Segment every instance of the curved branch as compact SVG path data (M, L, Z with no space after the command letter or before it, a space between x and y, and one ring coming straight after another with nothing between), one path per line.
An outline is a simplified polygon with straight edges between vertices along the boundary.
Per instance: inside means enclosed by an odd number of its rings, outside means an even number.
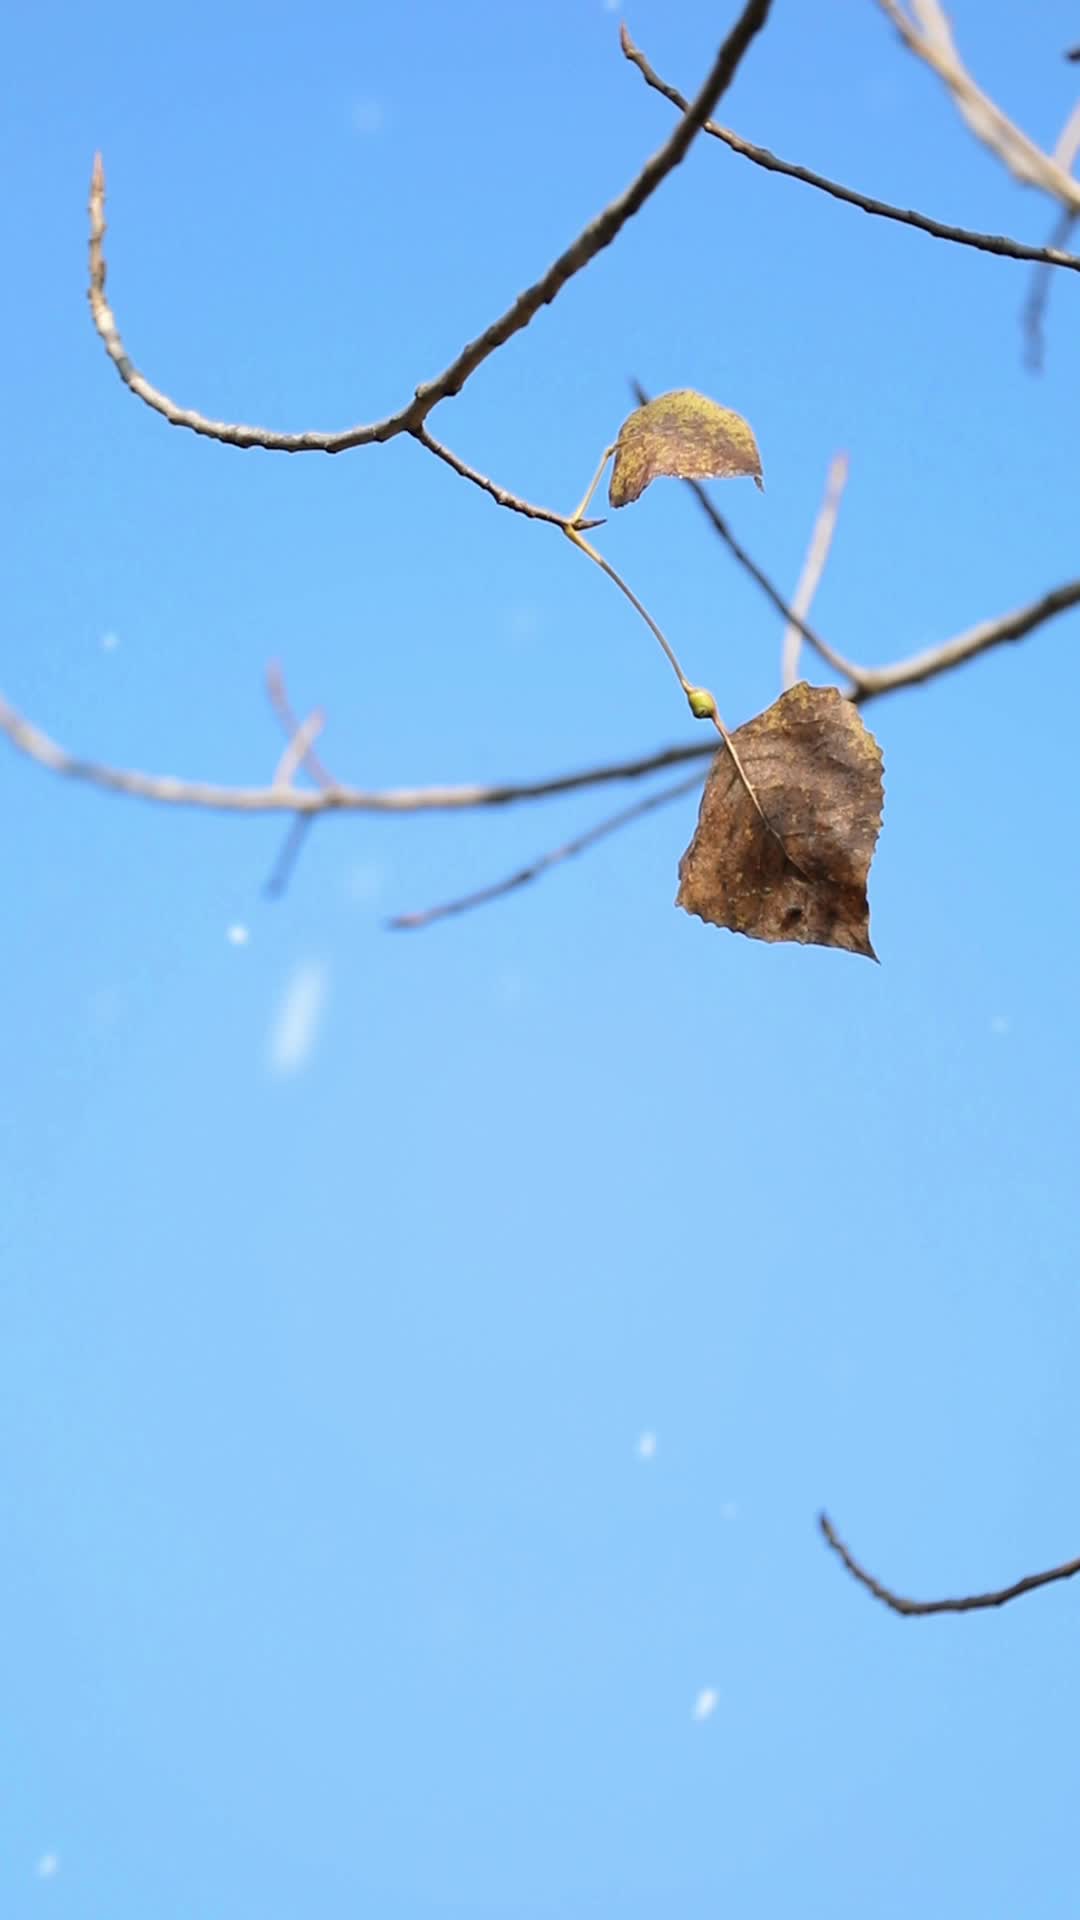
M745 159L768 171L795 179L868 214L903 224L937 238L1006 258L1080 271L1080 257L1053 246L1034 246L1006 237L953 226L910 209L904 209L857 191L799 165L785 161L767 149L747 141L733 131L709 120L702 129ZM622 49L628 60L638 69L647 83L683 112L689 106L685 96L660 78L623 26L621 33Z
M552 265L434 379L418 387L407 406L377 422L334 433L284 433L245 424L217 421L177 404L138 373L127 352L105 296L106 266L103 251L105 182L100 154L95 160L90 193L90 305L95 327L122 380L141 400L171 423L222 443L243 448L260 447L267 451L339 453L363 445L386 441L403 433L416 433L436 405L460 392L467 380L488 357L529 324L541 307L551 303L570 279L606 248L684 158L697 134L733 80L745 52L768 18L772 0L747 0L738 19L724 41L698 95L663 146L652 155L629 186L586 227Z
M898 1594L871 1575L855 1558L838 1536L826 1513L819 1515L819 1527L830 1548L836 1553L852 1577L870 1593L897 1614L907 1617L923 1617L936 1614L963 1613L1000 1607L1027 1593L1059 1581L1069 1579L1080 1573L1080 1557L1053 1568L1025 1576L1005 1588L952 1598L918 1601Z

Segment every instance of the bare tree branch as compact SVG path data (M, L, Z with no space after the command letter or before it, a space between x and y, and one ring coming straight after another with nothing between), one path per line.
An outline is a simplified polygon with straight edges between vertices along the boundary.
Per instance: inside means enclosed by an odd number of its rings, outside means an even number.
M583 852L606 837L637 821L645 815L700 787L704 775L697 773L608 817L581 834L544 853L527 866L483 888L427 909L396 916L385 923L391 930L410 930L424 928L439 920L483 906L535 880L558 864Z
M828 1544L837 1554L854 1579L894 1612L907 1617L924 1617L929 1615L963 1613L1000 1607L1027 1593L1059 1581L1069 1579L1080 1573L1080 1557L1050 1569L1025 1576L1005 1588L952 1598L918 1601L900 1595L880 1582L859 1563L838 1536L826 1513L819 1515L820 1530Z
M744 158L768 171L795 179L868 214L912 227L933 237L1006 258L1080 271L1080 256L1058 250L1054 245L1038 247L1004 236L990 234L950 225L910 209L904 209L854 190L799 165L782 160L771 151L747 141L728 128L709 120L702 129ZM647 83L682 111L687 111L687 97L661 79L623 27L621 37L624 55L638 68Z
M1080 580L1074 580L1047 592L1037 600L998 618L983 622L940 644L885 667L858 666L854 670L856 689L854 697L859 704L888 693L926 681L952 669L999 645L1020 640L1042 624L1080 603Z
M1076 214L1080 214L1080 185L1055 157L1043 151L973 80L960 58L947 17L938 0L914 0L914 20L898 0L877 0L878 6L895 27L908 48L942 78L964 120L979 141L992 150L1018 181L1041 189Z
M654 753L533 781L368 790L342 785L312 791L290 786L244 787L194 781L109 766L72 755L0 696L0 732L17 751L51 772L110 791L156 803L244 814L280 813L308 816L335 813L409 814L423 812L452 812L538 800L599 785L640 778L664 769L707 759L717 750L713 739L670 746Z
M636 779L664 769L708 759L716 749L712 740L670 746L653 753L530 782L367 790L341 785L310 791L291 786L247 787L227 786L112 767L72 755L0 696L0 731L17 751L49 771L111 791L157 803L229 812L310 815L335 812L402 813L456 811L530 801L618 781ZM999 645L1014 642L1080 602L1080 578L1053 589L1025 607L973 627L936 646L884 667L843 664L841 670L850 680L847 696L859 704L936 677ZM761 584L786 618L791 613L763 574Z
M727 36L698 95L663 146L654 153L628 187L586 227L552 265L434 379L418 387L407 406L377 422L334 433L284 433L245 424L216 421L196 411L178 405L139 374L125 348L105 295L106 265L103 252L105 185L101 156L95 159L90 196L90 305L95 327L121 378L133 393L169 422L225 444L245 448L258 446L268 451L340 453L358 446L386 441L402 433L416 434L436 405L460 392L466 381L488 357L529 324L541 307L552 302L569 280L606 248L685 157L696 135L730 85L751 42L768 18L772 0L747 0L738 19Z
M848 475L848 455L840 452L832 460L827 477L825 493L815 522L801 575L792 601L793 619L788 621L783 635L781 651L781 685L785 690L793 686L798 678L799 656L802 637L802 624L809 612L830 552L839 507Z

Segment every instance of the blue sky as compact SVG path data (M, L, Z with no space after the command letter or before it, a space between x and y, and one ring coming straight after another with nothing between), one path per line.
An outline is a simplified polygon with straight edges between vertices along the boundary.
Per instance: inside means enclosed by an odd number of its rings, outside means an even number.
M573 1920L1075 1914L1075 1592L1063 1586L977 1619L901 1622L853 1587L814 1532L822 1505L874 1569L916 1594L992 1585L1079 1551L1077 1400L1076 614L946 680L867 709L886 758L886 818L871 884L878 969L845 955L740 942L673 910L677 862L695 818L688 799L487 911L404 937L383 919L484 883L603 815L621 792L460 818L331 820L315 828L285 900L261 898L282 824L157 809L86 792L3 752L7 913L0 1089L0 1496L5 1544L0 1908L8 1920L294 1920L301 1914ZM241 454L168 429L120 388L86 317L84 202L95 147L110 173L109 291L136 364L185 404L282 427L340 427L398 406L554 256L668 133L671 112L620 59L616 15L595 1L136 10L25 8L8 25L0 133L5 191L4 693L74 750L119 763L242 783L268 780L281 747L261 677L277 656L299 708L326 707L322 752L339 777L373 785L537 775L686 738L692 730L663 658L622 601L554 532L519 521L401 442L332 459ZM702 143L623 236L432 422L458 452L522 493L569 510L629 407L628 382L700 388L752 420L768 486L716 489L737 533L790 589L834 451L849 451L852 475L814 619L846 655L888 661L1076 574L1077 282L1055 283L1043 379L1022 370L1018 318L1029 270L884 226ZM746 136L903 205L1041 241L1051 212L1001 174L867 0L779 1L723 110ZM601 539L734 722L777 693L780 626L672 483L613 520ZM975 73L1047 145L1072 104L1075 9L956 2L953 22ZM627 25L663 73L692 92L733 10L638 0Z

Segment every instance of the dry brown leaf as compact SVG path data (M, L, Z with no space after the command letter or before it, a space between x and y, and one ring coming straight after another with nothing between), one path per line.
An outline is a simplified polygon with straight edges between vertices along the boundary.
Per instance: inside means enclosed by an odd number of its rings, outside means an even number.
M739 757L773 831L767 829L754 807L726 749L717 753L705 785L696 832L681 862L677 904L710 923L766 941L791 941L839 948L877 959L870 941L867 879L883 815L882 752L852 703L835 688L814 688L801 681L733 735Z
M760 490L763 484L761 462L753 433L745 418L692 390L678 390L660 396L637 409L624 422L617 439L609 492L609 503L616 509L637 500L654 477L665 476L693 479L752 476Z

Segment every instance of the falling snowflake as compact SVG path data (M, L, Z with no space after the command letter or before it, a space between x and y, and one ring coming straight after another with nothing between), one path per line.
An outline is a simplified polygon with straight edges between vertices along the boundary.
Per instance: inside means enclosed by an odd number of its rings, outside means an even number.
M249 930L244 924L234 923L228 927L226 937L230 944L238 947L245 946L248 942L250 937Z
M654 1431L649 1430L643 1432L640 1436L637 1443L637 1455L643 1460L650 1460L654 1458L657 1450L657 1437Z
M692 1711L692 1718L698 1722L702 1722L710 1718L717 1708L719 1695L713 1687L706 1687L700 1691L694 1703Z
M40 1857L37 1863L36 1871L38 1878L49 1879L56 1876L59 1869L59 1856L53 1852L47 1852Z
M361 98L354 103L351 116L353 130L360 135L371 136L381 131L386 121L386 113L382 103L372 98Z
M309 962L296 967L288 981L274 1017L268 1043L269 1066L276 1075L283 1076L297 1072L307 1063L315 1044L325 1004L328 984L327 970L321 963Z

